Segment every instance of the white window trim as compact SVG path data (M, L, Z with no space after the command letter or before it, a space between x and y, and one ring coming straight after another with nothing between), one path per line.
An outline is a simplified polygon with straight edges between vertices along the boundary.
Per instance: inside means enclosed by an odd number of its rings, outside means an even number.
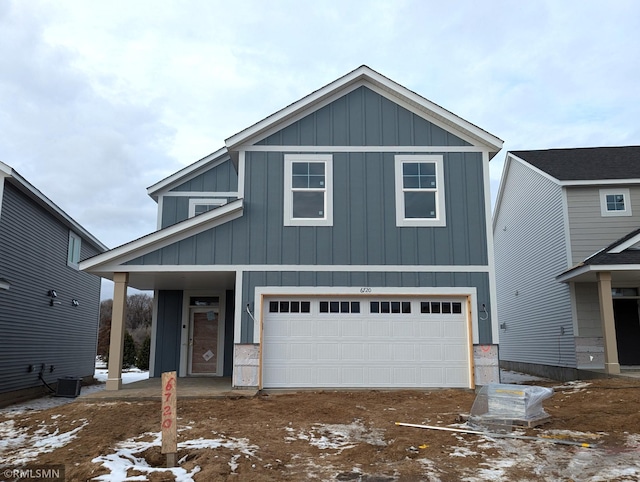
M195 216L195 209L197 205L203 205L214 206L218 207L227 204L227 199L217 198L211 198L207 199L203 198L193 198L189 200L189 210L188 217L191 218Z
M629 188L612 188L610 189L599 189L600 197L601 215L604 217L627 216L632 216L630 193ZM607 210L606 195L616 195L618 194L622 194L624 198L625 209L620 211L611 211Z
M285 154L284 159L284 226L333 226L333 184L332 161L332 155L328 154ZM293 218L292 173L292 164L295 162L324 162L325 166L325 195L324 218Z
M81 237L72 231L69 231L68 251L67 256L67 265L73 268L78 269L80 260L81 252L81 245L82 241ZM71 251L73 246L73 252Z
M396 205L396 227L442 227L446 226L446 220L443 165L443 156L437 155L395 155L395 183ZM413 218L405 218L405 212L403 182L403 171L402 166L404 162L432 162L436 164L436 217L427 219Z

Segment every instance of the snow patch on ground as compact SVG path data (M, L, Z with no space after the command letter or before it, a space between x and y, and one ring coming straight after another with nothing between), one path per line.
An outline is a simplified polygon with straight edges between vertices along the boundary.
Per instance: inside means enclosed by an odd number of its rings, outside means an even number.
M171 472L175 478L176 482L193 482L193 476L201 470L198 465L189 471L181 467L167 468L151 467L140 454L155 446L160 447L162 443L162 432L154 433L150 432L120 443L115 448L115 452L110 454L97 457L91 461L100 464L110 472L97 477L91 480L100 481L127 480L146 480L146 478L137 479L127 478L128 471L137 471L148 475L155 472ZM228 463L234 473L238 466L237 460L242 456L249 457L256 457L256 453L259 447L250 444L248 439L242 438L238 439L231 437L227 438L223 436L215 439L207 439L199 438L178 443L178 449L214 449L225 448L240 453L233 454ZM184 458L179 462L184 462ZM142 440L151 438L151 440Z
M67 432L60 433L59 429L50 426L43 423L33 433L29 433L28 428L20 427L16 427L14 420L10 419L0 423L0 458L3 464L12 465L23 465L35 459L41 454L51 452L58 448L63 447L75 438L80 430L89 423L86 419L79 420L80 425Z
M286 436L285 440L308 440L310 444L317 447L322 450L329 449L337 450L340 454L343 450L353 448L358 444L363 442L375 446L386 446L387 444L383 437L384 431L379 429L370 430L363 426L361 421L356 421L349 424L321 424L315 425L308 432L302 431L298 433L296 438ZM288 427L284 429L291 433L294 431Z

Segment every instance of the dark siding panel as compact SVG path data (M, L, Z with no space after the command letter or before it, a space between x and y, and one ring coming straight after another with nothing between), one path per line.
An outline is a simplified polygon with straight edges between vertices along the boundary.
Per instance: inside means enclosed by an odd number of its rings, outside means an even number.
M163 372L179 370L180 340L182 313L183 291L174 291L160 290L158 294L157 330L156 335L156 357L153 376L160 377Z
M100 278L67 266L69 229L7 181L5 183L3 203L0 219L0 276L10 281L10 290L0 290L0 392L7 392L41 386L38 374L42 364L47 365L43 376L48 383L55 382L61 377L86 377L94 374L100 295ZM86 240L82 240L81 260L99 254ZM57 305L50 306L47 292L51 289L57 290ZM79 299L80 305L74 308L71 304L72 299ZM34 371L28 372L28 365L34 365Z

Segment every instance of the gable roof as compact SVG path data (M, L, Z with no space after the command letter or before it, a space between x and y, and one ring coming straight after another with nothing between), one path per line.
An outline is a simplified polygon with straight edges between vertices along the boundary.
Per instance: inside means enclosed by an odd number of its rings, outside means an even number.
M56 219L94 246L99 252L106 252L108 248L54 203L39 190L29 182L14 169L8 165L0 161L0 183L3 177L10 182L26 195L51 214ZM3 198L0 195L0 204Z
M640 179L640 146L627 146L623 147L608 147L574 148L539 150L531 150L509 151L514 155L554 178L560 181L574 181Z
M265 137L276 126L281 127L292 123L311 111L319 108L335 99L337 95L341 95L362 85L367 85L394 101L405 105L424 116L432 118L448 126L457 132L473 140L473 144L482 146L490 152L490 159L502 148L503 141L495 136L384 76L364 64L356 69L236 134L225 140L225 144L234 157L232 151L243 145L255 143Z

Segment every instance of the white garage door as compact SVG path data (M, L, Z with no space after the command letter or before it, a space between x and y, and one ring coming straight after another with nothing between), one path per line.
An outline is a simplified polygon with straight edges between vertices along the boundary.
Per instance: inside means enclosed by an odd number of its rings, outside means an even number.
M323 387L470 387L469 366L470 347L468 333L466 298L394 297L381 298L349 297L310 298L281 297L265 299L263 310L263 388Z

